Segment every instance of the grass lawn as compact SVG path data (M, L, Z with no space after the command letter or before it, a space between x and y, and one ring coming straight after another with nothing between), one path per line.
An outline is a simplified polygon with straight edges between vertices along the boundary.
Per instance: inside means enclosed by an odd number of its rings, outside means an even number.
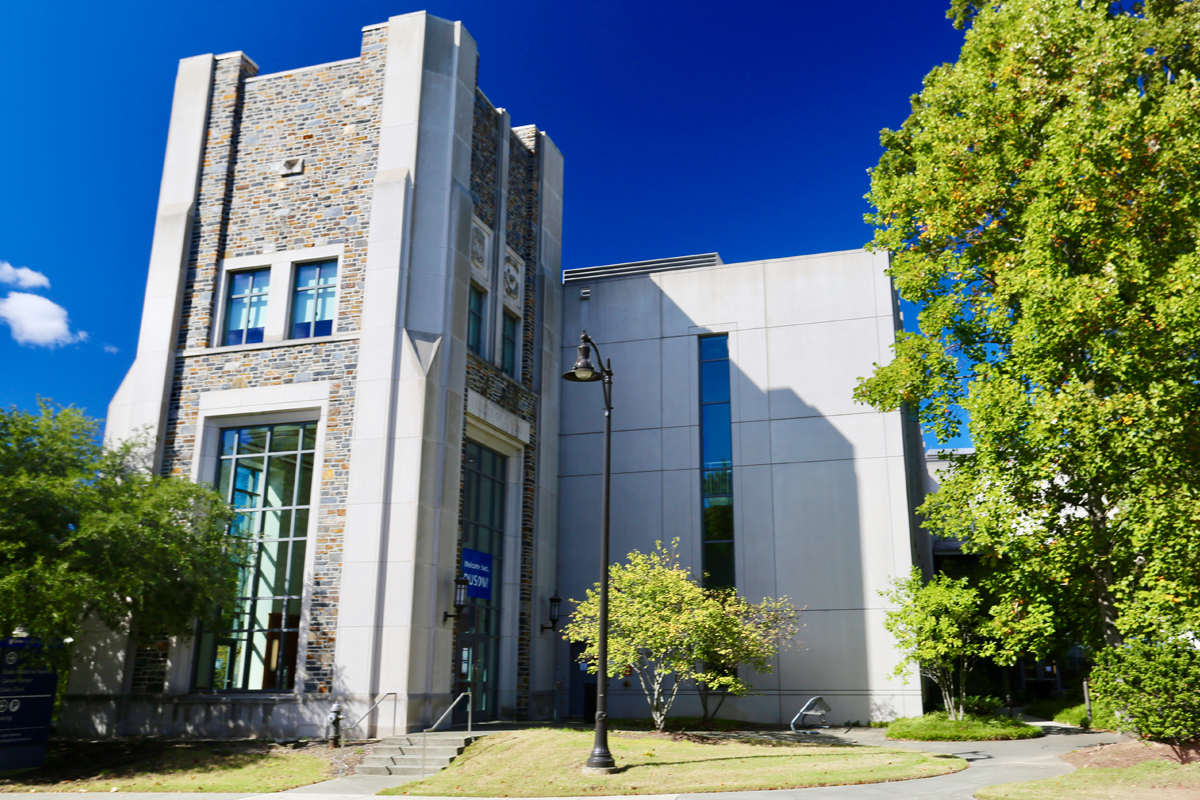
M765 740L743 741L649 732L610 732L609 745L621 771L608 776L584 776L580 770L592 746L593 732L561 729L540 729L489 735L470 746L449 768L430 778L380 792L389 795L489 796L533 797L733 791L880 782L933 776L963 770L967 763L951 756L853 745L797 744Z
M987 716L967 715L963 721L950 721L945 712L932 712L923 716L898 719L888 725L887 738L897 740L940 741L988 741L1035 738L1044 734L1040 728L1006 716Z
M187 743L135 739L103 742L52 742L44 767L0 778L0 792L108 792L114 790L128 792L276 792L322 781L331 777L331 763L327 755L286 748L263 742ZM329 749L313 747L313 751Z
M1020 783L997 785L978 790L975 795L978 800L1108 800L1113 797L1122 800L1193 800L1200 796L1200 764L1181 765L1162 761L1147 761L1129 767L1113 768L1085 768L1060 777Z

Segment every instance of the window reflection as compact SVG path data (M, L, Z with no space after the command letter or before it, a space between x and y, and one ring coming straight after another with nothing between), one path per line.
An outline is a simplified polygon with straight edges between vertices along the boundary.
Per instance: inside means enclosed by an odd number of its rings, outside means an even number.
M217 486L237 512L230 526L230 534L251 540L253 552L239 579L239 596L233 608L220 611L217 624L209 625L199 636L194 685L200 691L290 691L294 688L300 615L315 443L315 423L305 423L222 430L220 465Z
M735 584L734 565L733 482L732 463L731 388L727 335L702 337L699 341L700 365L703 569L705 574L705 585L711 587L731 587Z

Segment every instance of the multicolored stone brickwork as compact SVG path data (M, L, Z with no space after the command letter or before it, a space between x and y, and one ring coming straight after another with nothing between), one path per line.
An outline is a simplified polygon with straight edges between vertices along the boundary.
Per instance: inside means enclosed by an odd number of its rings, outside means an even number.
M496 211L495 207L498 171L497 132L500 115L483 93L477 90L475 102L472 147L471 193L475 214L490 228L494 230L496 223Z
M332 692L356 379L358 368L363 283L373 181L378 154L387 26L366 29L359 59L257 78L255 64L239 53L217 58L178 340L179 347L165 433L163 471L189 477L199 437L199 401L204 392L315 381L330 383L314 547L315 564L304 669L303 692ZM470 187L476 215L494 231L499 222L498 202L503 203L504 228L492 240L502 259L505 245L525 261L522 363L517 381L473 354L467 364L466 386L528 422L536 437L539 398L532 392L537 293L538 133L535 126L501 131L502 114L477 90L475 100ZM221 259L289 252L302 261L305 248L342 244L337 328L332 339L232 349L217 348ZM520 585L516 714L525 715L529 705L537 445L534 441L523 453L524 479L521 510ZM140 691L161 691L166 667L158 643L138 648L134 680ZM508 196L501 199L500 143L509 147ZM303 157L302 172L283 176L281 161Z
M337 332L343 335L359 331L372 183L376 161L387 27L365 30L360 59L251 80L255 66L239 54L217 60L178 345L186 350L177 361L166 429L163 470L172 474L189 475L196 443L199 398L205 391L316 381L331 383L320 483L313 583L306 648L304 692L324 692L332 690L345 513L358 355L358 341L288 342L264 349L206 352L214 343L219 263L222 258L294 250L300 260L306 247L343 244ZM280 176L279 162L292 157L305 158L301 174Z
M334 665L343 538L346 508L359 342L352 340L304 344L294 344L258 350L210 353L177 359L175 378L168 419L164 464L173 474L188 475L197 443L200 394L211 391L326 380L329 384L329 399L320 483L316 538L312 544L315 554L308 640L305 661L305 691L330 692Z

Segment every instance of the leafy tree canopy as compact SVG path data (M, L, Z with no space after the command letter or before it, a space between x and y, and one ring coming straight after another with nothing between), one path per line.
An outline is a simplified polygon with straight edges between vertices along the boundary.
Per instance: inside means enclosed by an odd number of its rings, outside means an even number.
M892 253L891 273L901 296L920 305L919 332L899 334L894 360L860 383L855 396L883 410L915 405L923 423L945 442L959 430L958 409L969 411L974 455L960 458L923 510L935 531L962 541L994 567L995 618L1009 652L1050 651L1056 639L1069 638L1096 647L1166 627L1196 627L1200 618L1200 306L1200 48L1200 2L1161 0L1129 6L1094 0L1007 0L986 4L955 0L950 15L968 28L959 60L932 70L901 129L881 134L886 151L872 176L874 247Z
M180 478L151 475L144 468L148 448L144 442L129 442L108 450L99 445L98 423L74 408L59 408L43 402L36 414L13 409L0 412L0 592L0 637L23 633L50 642L76 637L84 620L91 616L113 630L129 630L131 623L154 634L185 635L193 632L196 618L231 598L242 553L226 534L231 509L209 488Z
M729 589L711 590L703 588L679 562L674 541L670 550L658 542L653 553L630 552L625 563L610 565L608 657L607 676L616 678L632 667L647 698L656 728L661 730L681 686L689 680L736 694L748 692L750 685L739 677L736 666L743 663L760 673L770 673L779 647L791 645L799 628L797 611L784 599L768 598L755 605ZM565 639L586 644L583 656L593 674L598 673L599 587L597 583L578 604L563 634Z
M907 677L909 667L915 666L939 687L949 719L960 720L965 717L966 677L973 665L987 648L986 617L981 613L979 592L970 586L967 578L954 579L940 574L928 583L924 582L920 570L915 567L907 578L892 580L889 589L879 593L896 607L885 612L885 628L893 635L902 658L893 672L894 676ZM956 671L958 675L956 701Z

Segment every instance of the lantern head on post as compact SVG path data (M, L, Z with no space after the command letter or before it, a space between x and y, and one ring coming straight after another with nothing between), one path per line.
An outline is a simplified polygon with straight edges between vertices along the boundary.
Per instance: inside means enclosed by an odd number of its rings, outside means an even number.
M456 613L444 612L444 622L451 618L457 619L466 605L466 595L469 582L465 575L460 573L454 580L454 598L453 603Z
M602 372L594 367L590 359L590 337L584 332L581 336L581 341L578 347L578 355L574 368L562 374L564 379L574 382L591 382L602 380L603 376Z
M541 625L541 630L555 630L560 617L560 607L562 599L556 593L549 599L550 611L549 617L551 625Z

